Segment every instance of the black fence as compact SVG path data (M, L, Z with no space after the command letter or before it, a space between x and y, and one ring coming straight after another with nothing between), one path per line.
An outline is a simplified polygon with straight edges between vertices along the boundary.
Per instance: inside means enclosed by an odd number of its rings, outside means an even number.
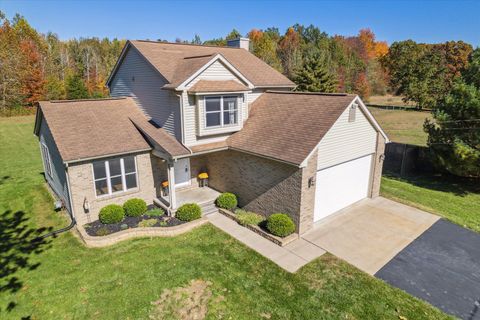
M431 173L436 172L432 162L429 148L415 145L392 142L386 145L385 153L385 157L383 169L386 172L394 173L402 176L419 173Z

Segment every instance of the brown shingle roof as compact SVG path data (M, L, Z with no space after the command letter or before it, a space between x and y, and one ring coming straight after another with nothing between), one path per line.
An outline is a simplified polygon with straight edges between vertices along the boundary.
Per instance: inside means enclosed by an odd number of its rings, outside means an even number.
M289 86L294 88L295 84L287 78L251 53L244 49L227 47L193 45L135 40L129 42L165 77L170 84L169 87L175 87L179 85L198 70L209 61L217 54L220 54L230 63L246 78L256 86L272 87L279 86Z
M248 91L249 88L238 82L233 80L217 81L204 80L200 80L192 86L188 91L193 93L196 92L229 92Z
M280 160L297 165L301 164L320 141L345 109L357 95L341 94L318 94L283 92L268 92L263 94L252 104L248 119L245 123L243 129L228 138L228 144L230 148Z
M118 98L116 99L80 100L64 101L40 101L39 107L54 139L63 161L68 162L84 159L151 149L149 144L129 119L146 119L132 98ZM151 125L151 127L168 135L162 128L157 129Z
M217 150L222 150L228 148L227 141L223 141L213 142L190 147L193 153L200 153L212 151Z

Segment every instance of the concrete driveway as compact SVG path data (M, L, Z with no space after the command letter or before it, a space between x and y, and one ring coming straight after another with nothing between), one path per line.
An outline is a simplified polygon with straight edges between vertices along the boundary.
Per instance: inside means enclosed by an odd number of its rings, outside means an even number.
M440 218L432 214L380 197L373 199L365 199L317 223L312 230L303 235L302 238L320 247L366 272L373 275L408 245L436 222Z

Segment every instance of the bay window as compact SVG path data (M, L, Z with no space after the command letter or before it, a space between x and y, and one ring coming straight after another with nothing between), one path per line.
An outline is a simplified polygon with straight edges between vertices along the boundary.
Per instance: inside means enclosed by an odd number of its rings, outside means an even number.
M123 192L137 187L137 176L136 165L134 156L128 156L130 157L118 158L103 161L97 161L93 162L93 167L94 181L96 193L97 196L110 195L116 193Z
M238 107L237 96L220 96L216 97L205 97L205 128L218 127L222 127L227 126L234 125L238 124Z

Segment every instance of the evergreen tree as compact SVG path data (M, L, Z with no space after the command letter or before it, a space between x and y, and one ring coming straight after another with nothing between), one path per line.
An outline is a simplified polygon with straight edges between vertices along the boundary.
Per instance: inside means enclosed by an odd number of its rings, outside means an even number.
M294 80L297 85L296 91L324 92L331 93L337 91L337 83L333 75L328 72L320 60L318 55L307 60L302 69L297 72L294 78Z
M89 97L87 88L86 87L81 77L77 74L73 74L67 78L66 85L66 95L67 99L71 100L76 99L84 99Z

